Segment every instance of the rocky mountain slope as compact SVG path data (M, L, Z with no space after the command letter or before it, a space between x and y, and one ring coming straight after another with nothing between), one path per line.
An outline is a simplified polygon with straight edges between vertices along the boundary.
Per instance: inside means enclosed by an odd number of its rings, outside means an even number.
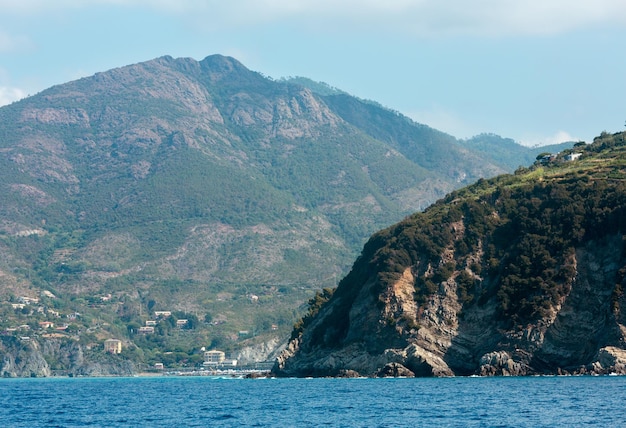
M3 247L4 258L15 258L20 270L3 269L3 279L15 289L26 290L35 278L52 286L99 290L111 276L124 277L140 271L154 277L223 283L330 284L369 234L415 210L419 210L457 186L504 170L466 150L452 137L346 95L333 104L349 106L350 117L332 104L333 97L322 97L301 86L272 80L249 70L233 59L214 55L201 62L167 57L110 71L53 88L0 110L2 201L0 231L6 240L71 233L68 244L58 242L50 248L56 257ZM360 129L359 114L385 116ZM400 123L403 135L388 134Z
M260 336L287 337L300 307L318 288L335 286L369 234L423 208L457 187L511 169L507 164L452 137L377 105L305 80L276 81L249 70L234 59L217 55L201 60L165 57L108 71L48 89L36 95L0 109L0 329L10 342L24 332L33 340L47 333L40 326L54 323L61 340L77 340L86 349L112 337L123 339L130 352L123 357L144 364L169 360L176 349L176 363L186 364L198 356L198 348L211 345L235 352ZM172 311L177 319L192 320L181 332L163 320L152 338L136 333L159 309ZM521 149L525 157L533 150Z
M309 312L295 328L290 344L277 361L273 372L283 376L342 376L363 375L398 376L511 375L585 373L626 373L626 328L624 287L626 282L626 134L602 135L589 145L577 144L575 149L537 162L531 169L519 169L515 175L505 175L455 191L426 210L372 236L350 272L334 291L328 288L311 300Z
M131 359L122 359L118 357L84 345L74 341L54 339L44 339L4 337L0 344L0 352L2 359L0 366L0 377L49 377L54 375L77 376L131 376L137 374L140 370Z

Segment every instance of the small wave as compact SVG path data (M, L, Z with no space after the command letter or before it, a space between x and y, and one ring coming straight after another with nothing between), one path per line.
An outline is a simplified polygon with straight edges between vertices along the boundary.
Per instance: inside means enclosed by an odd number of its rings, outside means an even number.
M216 416L215 417L211 419L218 420L225 420L234 419L238 418L234 415L230 414L225 414Z

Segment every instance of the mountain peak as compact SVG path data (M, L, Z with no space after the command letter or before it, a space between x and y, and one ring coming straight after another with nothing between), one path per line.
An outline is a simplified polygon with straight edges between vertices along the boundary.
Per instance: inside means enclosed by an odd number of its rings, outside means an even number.
M216 82L230 76L237 76L250 75L252 74L261 76L251 71L240 62L232 57L217 54L208 56L199 63L204 73L208 73L209 77L212 82Z
M200 63L213 67L217 67L221 66L223 67L238 68L247 69L242 63L233 57L219 54L215 54L205 57Z

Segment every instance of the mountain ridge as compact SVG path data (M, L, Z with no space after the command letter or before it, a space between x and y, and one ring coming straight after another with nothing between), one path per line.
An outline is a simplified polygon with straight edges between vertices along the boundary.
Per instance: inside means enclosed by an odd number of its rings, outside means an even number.
M173 149L185 145L210 156L231 174L233 164L252 163L257 174L276 174L271 170L280 170L264 152L262 142L268 138L285 138L290 141L303 136L321 136L320 131L293 117L293 111L281 101L274 109L285 109L283 117L279 110L270 116L267 110L240 105L248 84L256 87L257 96L270 92L276 83L248 70L234 59L220 56L211 56L200 62L189 59L174 59L166 56L146 63L116 69L71 83L75 88L63 93L65 86L56 86L38 95L47 104L44 108L26 107L12 123L29 123L44 128L69 127L69 135L54 139L47 135L37 134L21 144L27 149L30 145L30 156L14 155L13 163L22 162L21 171L35 179L58 187L62 182L65 188L56 190L71 194L77 191L78 179L73 163L86 164L84 160L71 153L90 152L107 162L103 174L81 182L86 188L92 183L99 185L109 176L114 180L121 178L130 186L136 187L134 181L149 179L154 156L164 156L155 150ZM309 109L322 126L334 126L338 123L327 109L321 109L310 93L298 91L297 87L279 84L281 92L296 95L300 103L296 110ZM201 114L205 126L197 129L194 136L173 128L163 121L181 108L172 105L178 101L188 111ZM216 96L190 78L172 77L176 70L183 70L212 83L224 81L225 75L234 73L237 84L232 94L227 83L210 89L228 94L227 101L219 110L214 103ZM101 209L109 211L148 202L145 198L134 201L135 195L123 191L123 187L120 195L111 195L117 202ZM140 103L127 94L127 88L136 86L141 96L148 95L148 102ZM252 152L248 149L244 152L234 146L244 144L241 137L250 139L260 146ZM433 191L443 194L449 186L439 177L433 181ZM227 130L230 122L246 129L249 135L238 136ZM122 111L126 117L125 131L118 131L114 124ZM291 177L283 176L271 178L270 186L279 186ZM82 87L92 87L95 95L87 98L79 93ZM64 196L49 195L44 191L41 197L50 201L60 202ZM413 181L428 173L416 165ZM463 172L451 172L452 180L461 181ZM72 142L72 133L79 134L86 130L85 135ZM427 206L430 199L426 199L411 211ZM155 123L146 122L146 115L159 118ZM43 168L46 153L51 156L52 161ZM97 127L99 135L90 137L89 130ZM402 194L396 201L407 201L407 194ZM269 199L275 201L277 197L258 197L257 201ZM7 113L18 109L3 109L7 123ZM374 198L382 201L387 197L374 194ZM312 193L310 188L304 187L298 191ZM65 216L62 221L71 222L76 219ZM387 182L386 186L397 185L395 180ZM142 116L135 111L141 104ZM88 114L86 108L93 108L95 113ZM411 202L404 202L406 213ZM126 172L129 168L132 176L125 178ZM284 144L286 150L293 150L290 145ZM223 110L231 116L224 119ZM98 204L107 199L103 194ZM490 167L490 174L499 170ZM271 206L261 212L271 212ZM393 152L386 155L398 158ZM68 141L73 143L74 147L68 147ZM180 116L174 120L181 120L186 116ZM92 171L80 171L83 175ZM15 150L5 146L6 151ZM277 154L284 157L290 153ZM153 73L158 70L158 79ZM151 193L158 195L159 189ZM170 156L169 161L177 162ZM401 157L396 162L404 162ZM234 211L244 209L235 207ZM266 191L275 192L267 187Z
M172 334L162 351L181 345L190 353L197 352L197 343L220 343L227 351L246 346L238 331L255 331L259 336L287 335L300 307L316 289L336 285L337 278L345 273L367 235L429 205L453 189L506 168L474 152L450 136L368 102L351 98L344 93L321 95L302 85L270 80L230 57L216 55L200 60L166 57L114 69L48 89L34 96L0 108L0 242L0 299L7 317L2 327L13 328L15 322L51 321L56 313L83 313L77 338L96 323L97 343L109 337L122 337L131 348L141 345L148 361L157 360L145 341L133 332L157 309L170 309L211 321L197 323L189 338ZM41 298L45 291L57 297L44 297L43 313L16 314L11 306L20 298ZM372 120L362 120L356 111Z

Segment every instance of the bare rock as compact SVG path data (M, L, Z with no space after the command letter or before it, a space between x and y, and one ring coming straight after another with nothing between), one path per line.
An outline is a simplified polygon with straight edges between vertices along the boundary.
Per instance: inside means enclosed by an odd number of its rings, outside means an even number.
M410 370L401 364L397 363L389 363L380 369L376 374L377 377L415 377L415 374Z
M362 375L356 371L352 370L340 370L336 377L341 378L357 378L362 377Z
M611 346L610 346L599 349L597 359L588 367L588 371L593 374L613 374L626 375L626 350Z

